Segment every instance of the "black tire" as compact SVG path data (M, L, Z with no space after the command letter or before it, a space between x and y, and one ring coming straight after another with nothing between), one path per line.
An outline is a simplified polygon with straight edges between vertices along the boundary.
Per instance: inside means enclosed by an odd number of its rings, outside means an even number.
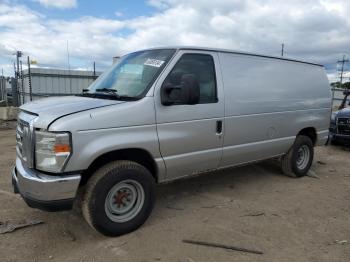
M286 155L282 156L281 161L281 167L284 174L291 177L300 177L305 176L308 172L312 164L314 155L314 146L312 141L309 137L302 135L298 135L300 136L297 136L293 145L287 153ZM303 147L304 146L308 147L309 153L309 157L307 163L303 168L298 167L297 160L298 162L299 153L299 149Z
M141 165L131 161L114 161L98 169L88 181L82 203L82 212L85 219L90 226L99 232L107 236L117 236L128 233L137 229L147 220L153 208L155 201L155 181L151 174L146 168ZM144 192L144 198L143 205L140 205L140 208L135 217L125 222L116 222L109 218L106 212L105 201L111 189L119 183L126 180L130 180L135 181L141 185Z

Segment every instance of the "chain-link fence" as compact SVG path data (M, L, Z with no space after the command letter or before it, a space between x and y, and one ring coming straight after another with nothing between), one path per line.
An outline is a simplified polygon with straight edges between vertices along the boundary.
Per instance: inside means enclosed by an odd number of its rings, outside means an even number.
M333 100L332 103L333 109L337 109L343 104L345 107L349 105L350 101L350 96L346 96L346 94L350 92L350 90L341 88L332 88L332 96ZM345 97L345 102L344 100Z
M7 82L5 77L1 76L0 77L0 101L4 101L2 102L5 103L7 102L7 86L6 82Z

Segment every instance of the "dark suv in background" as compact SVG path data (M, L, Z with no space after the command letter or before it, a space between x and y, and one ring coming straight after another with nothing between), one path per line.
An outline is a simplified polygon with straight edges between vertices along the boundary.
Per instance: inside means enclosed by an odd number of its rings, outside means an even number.
M348 107L341 110L337 111L332 114L330 128L330 141L334 143L350 144L350 107Z

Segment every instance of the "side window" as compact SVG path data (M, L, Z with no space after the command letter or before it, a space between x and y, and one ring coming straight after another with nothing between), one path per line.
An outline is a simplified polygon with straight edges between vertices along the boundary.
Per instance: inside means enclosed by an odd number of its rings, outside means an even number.
M208 103L215 103L218 101L217 96L216 79L215 72L215 68L213 59L211 55L201 54L184 54L176 64L170 73L165 80L165 82L174 85L180 85L181 83L182 76L186 74L194 74L199 84L200 90L200 97L199 104Z

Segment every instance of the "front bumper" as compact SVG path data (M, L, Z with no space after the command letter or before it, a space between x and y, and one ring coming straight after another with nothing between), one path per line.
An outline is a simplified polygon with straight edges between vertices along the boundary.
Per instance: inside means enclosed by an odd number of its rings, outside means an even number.
M41 173L36 170L30 169L24 166L18 157L16 160L16 165L12 172L12 182L15 193L19 193L30 207L37 208L44 210L51 211L67 210L72 208L75 197L77 192L81 177L79 174L60 176L52 176Z
M350 135L337 134L337 133L330 132L330 139L333 141L335 141L346 144L350 143Z

